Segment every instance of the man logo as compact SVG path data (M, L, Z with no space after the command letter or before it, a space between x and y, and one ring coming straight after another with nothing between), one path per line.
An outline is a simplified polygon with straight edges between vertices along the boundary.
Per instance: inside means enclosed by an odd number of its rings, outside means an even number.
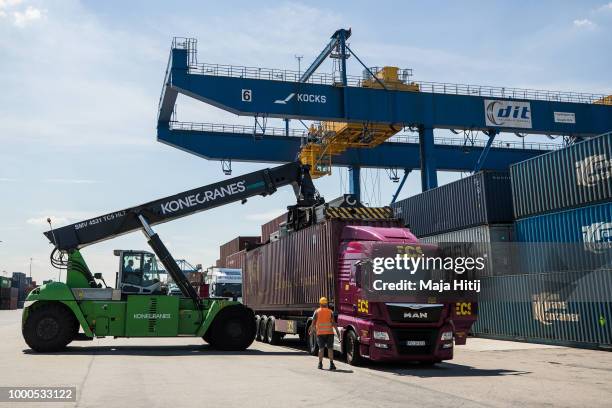
M485 112L485 121L487 126L509 127L518 128L532 128L530 103L528 102L501 100L484 100Z
M582 160L575 163L576 169L576 183L581 186L588 187L592 187L603 181L604 181L612 177L612 162L608 159L606 155L595 155L586 157Z
M404 312L404 319L408 318L415 319L427 319L428 317L428 313L426 312Z

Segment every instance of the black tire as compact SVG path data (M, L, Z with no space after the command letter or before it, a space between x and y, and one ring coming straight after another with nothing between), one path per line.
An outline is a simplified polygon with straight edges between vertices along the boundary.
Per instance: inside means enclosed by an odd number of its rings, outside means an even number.
M252 310L246 307L239 305L233 305L223 308L217 315L214 320L210 329L210 342L211 346L217 349L227 351L241 351L246 349L251 345L255 338L256 331L254 314Z
M345 344L344 349L347 363L354 366L359 366L362 362L362 358L360 354L359 347L359 343L356 334L351 330L349 330L345 337Z
M47 303L39 305L29 312L27 319L23 325L22 332L24 339L30 348L37 352L54 352L63 350L75 337L78 332L78 322L73 313L65 306L59 303Z
M267 334L267 326L269 318L266 316L262 316L262 318L260 322L260 326L258 330L258 333L262 342L264 343L268 343Z
M282 335L280 332L276 332L275 329L275 321L274 317L270 316L268 320L266 328L266 337L267 343L271 344L272 345L277 345L281 342Z
M308 354L313 355L313 356L318 354L318 347L316 339L316 334L314 329L312 332L312 334L308 334L308 332L310 325L306 327L306 342L307 350Z
M256 322L256 335L255 340L260 342L262 341L261 334L261 329L262 317L258 315L255 316Z

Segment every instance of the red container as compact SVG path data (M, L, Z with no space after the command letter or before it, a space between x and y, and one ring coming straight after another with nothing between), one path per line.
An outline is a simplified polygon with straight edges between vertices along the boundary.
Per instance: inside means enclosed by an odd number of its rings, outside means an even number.
M251 248L255 247L260 241L260 236L240 236L220 246L220 259L224 264L227 257L248 247Z
M262 225L261 228L261 242L266 243L269 239L271 234L279 230L280 223L286 222L288 213L285 213Z
M9 300L14 297L15 298L19 297L18 296L18 288L0 288L0 299L4 300L5 299Z
M217 261L216 259L215 266L218 267L225 267L225 259L221 260L222 259L218 259Z
M290 234L276 241L246 252L246 260L243 270L243 302L255 310L294 310L315 309L321 296L326 296L332 301L335 297L335 276L338 264L338 249L341 242L340 236L345 225L364 225L382 227L403 227L398 220L382 221L351 221L331 219Z
M246 260L246 249L241 251L233 254L227 257L226 260L224 267L226 268L239 269L244 269L244 267Z

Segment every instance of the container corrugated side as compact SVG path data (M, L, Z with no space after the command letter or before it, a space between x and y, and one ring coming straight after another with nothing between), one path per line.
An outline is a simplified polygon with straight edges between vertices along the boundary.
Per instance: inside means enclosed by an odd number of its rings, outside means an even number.
M226 258L225 266L226 268L239 269L244 269L244 265L246 261L246 250L242 250L231 255Z
M253 247L257 245L260 240L260 236L239 236L220 246L220 259L224 262L227 257L248 247Z
M384 227L397 227L401 225L396 221L343 221L334 219L323 222L289 234L277 240L247 252L245 266L243 270L243 302L256 311L275 310L291 311L312 310L317 307L320 296L327 296L331 301L335 298L335 277L338 265L338 249L341 242L341 234L345 225L368 225Z
M587 274L578 271L564 278L574 282L570 289L565 285L555 285L551 283L559 280L560 274L541 274L486 277L481 280L481 298L479 302L478 319L471 331L478 336L593 348L612 346L612 331L609 326L612 321L612 270L600 270Z
M612 263L612 202L578 208L525 218L515 221L515 241L533 244L522 246L522 250L528 254L523 258L529 265L525 270L529 272L539 272L569 270L581 270L587 268L598 268Z
M512 249L509 243L513 241L514 227L512 224L499 224L497 225L485 225L419 238L420 242L433 244L448 243L459 243L476 244L476 249L479 254L486 254L486 261L485 268L477 274L478 277L511 274L516 271L511 267L512 263ZM466 245L465 249L470 250Z
M285 213L261 225L261 242L266 243L270 239L270 235L275 232L279 230L280 224L287 221L287 213Z
M517 219L538 214L591 204L612 199L612 133L587 140L553 152L542 155L526 161L515 164L510 167L514 212Z
M392 205L397 216L401 217L405 223L417 237L423 237L485 224L511 223L513 219L512 203L509 173L505 172L483 171L474 175L419 194L397 202Z

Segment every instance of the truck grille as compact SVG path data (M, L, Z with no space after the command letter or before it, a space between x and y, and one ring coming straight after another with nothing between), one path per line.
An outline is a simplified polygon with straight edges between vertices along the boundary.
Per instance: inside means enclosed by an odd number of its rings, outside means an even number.
M443 305L439 304L397 304L387 303L387 308L391 321L401 323L434 323L439 321L443 310Z
M398 353L406 355L429 354L433 352L436 342L437 329L422 330L404 329L395 329L393 331L398 349Z

